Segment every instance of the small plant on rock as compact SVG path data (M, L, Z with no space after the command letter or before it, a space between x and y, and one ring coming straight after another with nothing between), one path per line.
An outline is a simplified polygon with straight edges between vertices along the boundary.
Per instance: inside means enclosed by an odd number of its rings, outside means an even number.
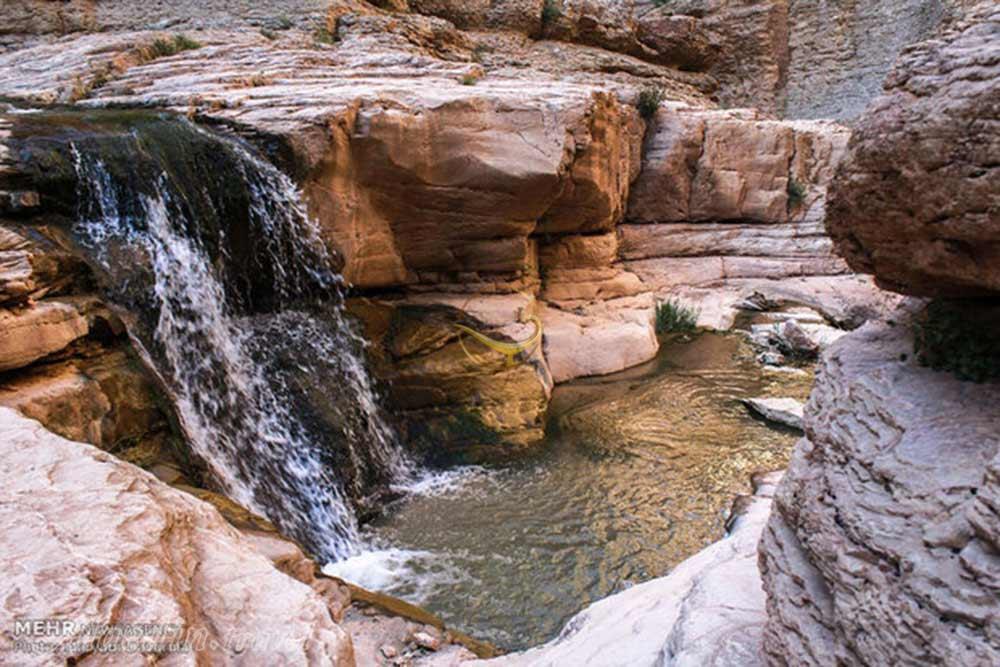
M697 327L698 311L671 299L659 302L656 306L655 319L656 333L677 333L694 331Z
M638 99L637 108L640 114L644 119L649 120L655 116L665 96L664 92L659 86L648 86L641 91Z
M477 74L473 73L466 73L461 77L460 82L462 85L471 86L477 84L480 78Z
M793 178L789 178L787 187L788 203L788 209L793 210L798 208L804 203L806 194L806 186Z
M203 46L201 43L182 34L177 34L170 38L158 38L151 43L138 49L138 53L139 59L143 62L149 62L164 57L171 56L184 51L199 49Z
M562 10L559 0L545 0L542 9L541 19L543 27L548 25L562 16Z
M914 350L919 364L938 370L950 372L960 379L979 383L1000 378L1000 348L997 344L996 328L969 316L970 312L946 301L937 300L930 303L924 312L914 323Z
M335 44L340 41L335 28L332 30L325 26L321 26L313 32L313 39L315 44L321 44L330 45Z

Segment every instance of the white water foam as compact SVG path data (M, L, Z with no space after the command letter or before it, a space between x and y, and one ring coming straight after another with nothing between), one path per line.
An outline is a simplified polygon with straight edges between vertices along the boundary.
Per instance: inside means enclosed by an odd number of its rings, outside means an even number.
M418 550L403 549L388 546L372 549L338 562L328 564L321 569L325 575L334 576L366 589L395 596L417 605L423 605L435 595L454 587L458 582L470 579L468 574L453 564L451 557L447 554Z

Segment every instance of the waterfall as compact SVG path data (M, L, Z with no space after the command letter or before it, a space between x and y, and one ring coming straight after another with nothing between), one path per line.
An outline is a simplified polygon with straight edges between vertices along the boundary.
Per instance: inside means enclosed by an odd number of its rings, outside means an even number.
M182 119L159 118L122 133L75 138L71 144L77 176L78 211L73 235L105 278L110 299L136 317L129 330L173 396L179 419L192 448L235 501L266 517L325 561L351 556L358 544L358 525L350 502L364 503L368 494L409 473L409 464L397 447L393 432L384 419L363 359L363 342L344 315L340 278L316 224L307 214L298 191L289 177L237 140L212 134Z

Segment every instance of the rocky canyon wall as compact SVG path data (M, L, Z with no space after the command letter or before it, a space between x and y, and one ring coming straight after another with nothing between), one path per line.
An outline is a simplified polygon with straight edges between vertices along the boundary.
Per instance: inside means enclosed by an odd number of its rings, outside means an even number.
M871 2L858 2L854 0L790 0L788 11L789 60L784 112L787 117L804 118L853 119L862 113L870 101L879 94L884 78L905 46L928 37L943 23L953 20L974 4L976 0L898 0Z
M177 442L170 424L172 413L153 379L133 352L122 319L100 300L89 268L73 251L51 211L46 209L7 141L13 124L10 115L0 116L0 293L0 403L39 421L61 436L93 444L129 460L151 461L176 449Z
M768 598L768 624L764 643L772 665L992 665L1000 661L996 612L1000 550L998 542L1000 420L996 379L982 385L921 366L913 341L925 321L919 302L881 325L872 324L843 338L825 355L805 417L806 439L801 442L779 491L760 547L760 562ZM964 353L962 327L985 326L978 335L995 336L996 298L969 300L996 293L994 263L990 259L1000 224L1000 179L995 159L1000 125L1000 15L994 3L986 3L933 39L906 49L886 83L886 92L862 119L832 190L828 223L841 252L856 269L874 272L881 283L910 294L949 298L978 322L952 322L946 357L956 365Z
M502 454L539 441L551 383L620 370L653 358L658 346L652 315L657 299L678 295L703 309L702 324L724 328L732 325L736 304L758 291L780 301L806 301L843 321L850 300L871 288L849 278L820 226L829 179L844 150L847 130L832 123L778 122L765 112L715 109L713 74L685 69L653 41L645 49L578 26L615 27L608 12L625 11L637 35L659 35L674 23L716 25L716 30L756 30L746 16L761 16L765 5L677 6L678 15L646 7L566 5L544 34L562 41L532 40L522 18L535 9L516 2L500 13L445 3L410 3L408 11L389 12L364 2L333 3L320 33L295 28L214 29L191 32L200 47L149 59L150 45L173 34L158 31L34 36L43 42L4 57L0 93L30 103L72 102L80 107L155 106L228 128L265 148L299 183L358 300L350 303L375 345L376 366L415 441L489 439ZM473 360L463 352L454 323L460 320L494 337L520 341L532 335L531 316L539 316L545 331L541 347L528 363L512 369L473 342ZM665 102L646 119L637 109L642 90L660 89ZM229 19L253 27L260 22L237 15ZM700 41L681 34L679 44L696 46Z

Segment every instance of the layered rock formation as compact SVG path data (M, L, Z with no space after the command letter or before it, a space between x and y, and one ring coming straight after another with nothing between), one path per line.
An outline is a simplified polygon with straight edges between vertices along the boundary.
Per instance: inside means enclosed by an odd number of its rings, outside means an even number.
M63 246L57 229L47 226L36 192L26 190L4 190L8 200L30 201L32 205L0 210L0 403L41 421L49 429L65 437L87 442L123 456L151 460L159 450L171 450L170 412L157 387L130 348L123 322L96 297L87 267ZM0 188L19 184L16 171L10 163L0 166Z
M382 11L368 4L336 3L324 28L336 41L292 29L272 33L206 31L194 33L197 48L151 58L151 45L170 34L141 32L81 36L14 52L5 59L0 88L6 95L35 102L74 101L81 106L161 106L210 123L226 125L269 149L275 159L296 175L329 243L340 253L346 281L390 310L433 317L424 328L440 328L441 313L410 305L444 304L491 336L515 340L531 332L526 318L538 314L546 330L541 355L527 368L508 370L498 356L470 366L452 331L423 351L381 348L380 376L421 399L396 406L422 423L429 414L453 431L483 425L507 445L522 446L539 439L550 382L620 370L654 357L658 346L652 322L655 299L683 288L705 288L691 299L700 300L721 284L737 285L722 302L706 309L705 325L730 326L737 304L755 291L780 287L774 278L822 276L774 299L809 300L832 284L827 277L844 269L817 228L826 186L847 134L835 124L791 124L767 120L760 112L712 112L707 77L677 70L665 59L651 61L571 43L529 41L514 12L479 20L412 3L410 9L452 18L460 25L505 27L506 32L464 33L442 18ZM635 108L640 89L657 85L671 102L646 122ZM366 325L382 341L377 319Z
M914 352L912 312L905 309L884 324L871 324L840 339L825 356L804 419L806 433L775 499L774 510L761 543L760 562L768 598L768 622L764 644L772 665L991 665L1000 662L997 610L1000 549L998 542L1000 418L995 409L1000 393L995 381L980 385L920 366ZM960 298L996 293L996 277L991 261L1000 191L995 165L985 155L996 153L997 93L1000 76L1000 17L993 3L986 3L935 39L908 49L885 84L887 92L864 119L832 192L828 221L840 249L854 266L874 272L879 281L905 293ZM953 336L946 354L963 355L962 340ZM977 301L974 310L989 313L994 301ZM981 326L993 336L996 326L987 320Z

